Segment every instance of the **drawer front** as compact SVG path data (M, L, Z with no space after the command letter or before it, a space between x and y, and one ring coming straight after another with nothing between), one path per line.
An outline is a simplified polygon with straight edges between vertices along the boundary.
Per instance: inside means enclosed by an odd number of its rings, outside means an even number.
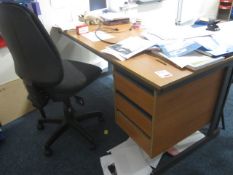
M115 100L115 102L117 110L121 111L127 118L140 128L147 136L151 137L152 129L152 125L151 116L147 116L138 109L133 106L133 104L132 104L119 94L116 93Z
M115 83L115 89L120 92L124 95L131 100L141 108L151 115L153 114L153 98L154 100L153 94L151 94L141 87L133 82L133 81L116 72L114 73Z
M151 140L144 135L137 127L124 116L121 112L117 111L116 114L116 121L119 126L137 143L140 147L142 147L145 152L149 155L151 154Z

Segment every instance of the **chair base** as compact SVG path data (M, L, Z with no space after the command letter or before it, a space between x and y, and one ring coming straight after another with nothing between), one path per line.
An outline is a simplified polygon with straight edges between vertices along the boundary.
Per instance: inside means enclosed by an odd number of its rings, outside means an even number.
M77 116L78 115L71 115L65 116L65 119L49 119L45 118L38 120L37 129L41 130L44 129L44 124L49 123L54 123L61 124L61 125L46 142L44 148L44 154L47 156L51 156L53 152L52 151L51 146L67 129L71 127L77 130L81 135L83 137L88 141L90 145L90 149L95 149L96 147L96 145L93 138L80 124L80 122L86 120L94 118L97 118L99 122L103 122L105 120L104 119L101 112L97 111L98 112L92 112Z

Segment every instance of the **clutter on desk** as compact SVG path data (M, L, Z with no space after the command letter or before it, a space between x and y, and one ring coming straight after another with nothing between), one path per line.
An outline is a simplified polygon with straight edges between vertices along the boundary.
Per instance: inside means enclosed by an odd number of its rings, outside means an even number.
M160 25L162 26L158 26L147 29L147 32L158 37L163 40L175 40L188 39L197 37L208 36L212 35L214 32L206 30L206 26L194 28L191 26L166 26Z
M97 15L95 15L91 14L87 12L83 15L79 15L79 21L83 22L88 25L96 25L101 23L101 18Z
M149 40L153 41L155 43L155 49L151 49L151 52L157 56L159 56L168 60L175 64L181 68L187 67L192 70L196 70L204 67L208 65L213 64L233 55L233 42L228 38L233 38L233 32L232 34L233 25L233 21L230 22L220 23L219 26L222 30L213 32L211 31L207 31L205 26L191 29L186 27L180 27L181 31L177 31L179 27L174 30L178 32L176 37L173 29L170 30L171 35L166 38L163 31L162 33L160 29L153 31L149 30L147 33L142 35ZM184 32L187 28L187 32L182 36L180 32ZM168 28L165 33L169 33Z
M164 44L160 44L159 46L162 52L168 57L178 57L186 55L196 50L201 47L201 45L193 40L178 40L168 43Z
M193 52L183 56L175 57L168 57L161 52L156 51L152 50L151 52L156 56L157 56L165 60L167 60L174 64L180 68L187 68L191 70L195 70L200 69L209 65L215 64L215 63L219 62L224 59L224 57L214 58L202 54L197 52Z
M104 156L100 158L100 160L102 168L104 175L111 175L115 174L120 175L144 175L149 174L153 171L151 167L156 168L163 154L162 153L154 158L152 159L130 138L127 139L127 140L109 150L107 155Z
M107 12L109 13L104 13L100 14L100 18L101 20L104 25L113 25L126 24L130 22L130 20L129 16L122 12L112 13L114 12Z

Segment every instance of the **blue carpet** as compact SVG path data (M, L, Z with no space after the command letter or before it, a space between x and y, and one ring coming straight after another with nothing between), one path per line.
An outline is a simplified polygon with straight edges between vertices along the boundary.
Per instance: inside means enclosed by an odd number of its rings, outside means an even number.
M56 125L50 125L42 131L38 131L36 128L37 119L39 118L39 113L34 111L21 118L14 121L4 126L3 128L6 138L4 142L0 143L0 175L15 175L19 174L26 175L102 175L102 170L100 165L99 158L105 154L107 150L127 139L127 135L115 124L114 119L113 96L113 85L111 76L102 76L86 89L82 91L79 95L84 97L86 106L82 107L74 103L76 109L80 111L99 110L103 112L106 122L101 124L94 120L91 121L86 125L90 132L95 138L98 145L97 150L93 151L89 151L87 142L74 130L70 129L59 138L52 147L54 152L53 156L48 158L43 155L43 145L50 134L56 129ZM203 146L195 152L187 157L164 173L166 175L229 175L233 174L233 120L232 116L233 104L233 89L231 88L224 111L226 119L226 130L221 132L219 136L215 139ZM60 103L51 103L45 109L49 116L59 116L62 112L62 107ZM109 129L109 135L104 135L104 129Z

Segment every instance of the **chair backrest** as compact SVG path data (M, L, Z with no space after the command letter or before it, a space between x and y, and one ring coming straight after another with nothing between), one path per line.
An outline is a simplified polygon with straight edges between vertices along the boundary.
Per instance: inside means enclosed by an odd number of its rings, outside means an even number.
M38 86L49 87L58 84L62 80L63 76L63 71L61 59L59 54L49 35L40 21L30 10L23 6L13 3L0 3L0 32L5 40L14 60L15 70L18 76L24 80L24 81L29 82Z

